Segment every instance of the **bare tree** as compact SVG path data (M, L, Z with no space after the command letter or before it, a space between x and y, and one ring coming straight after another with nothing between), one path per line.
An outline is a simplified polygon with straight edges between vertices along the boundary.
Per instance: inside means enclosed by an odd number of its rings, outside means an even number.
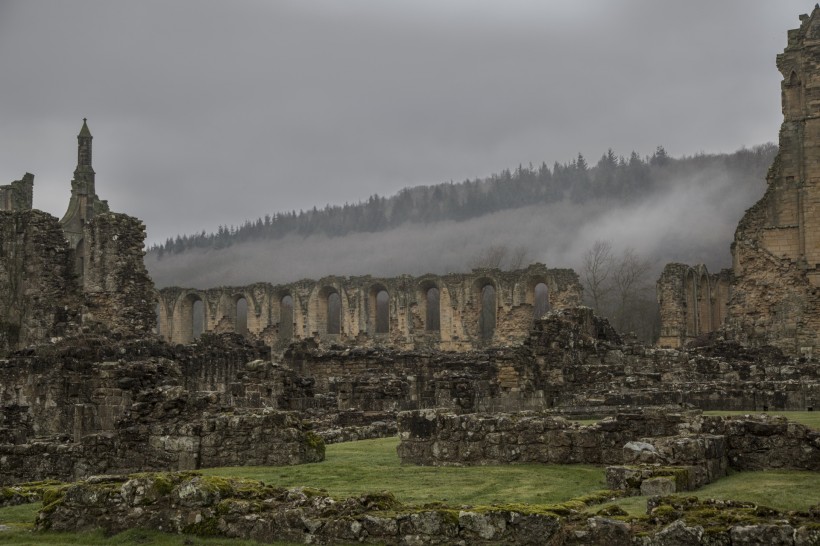
M507 256L508 250L505 246L497 245L493 245L484 249L471 260L470 265L473 268L488 268L501 269L503 262Z
M598 240L586 253L583 260L582 279L585 290L585 297L598 315L608 317L615 328L622 332L634 332L644 342L653 342L659 330L659 318L657 306L654 296L654 289L648 281L648 277L651 271L651 263L638 255L633 248L628 248L619 255L613 253L611 242Z
M626 248L612 271L612 285L616 298L616 307L613 314L617 328L622 331L639 329L641 315L647 299L646 294L649 289L648 276L652 266L649 261L640 257L633 248Z
M526 263L528 259L529 249L525 246L521 245L513 248L509 260L508 269L512 271L514 270L521 269Z
M596 313L601 314L604 309L605 302L611 290L611 280L614 264L611 241L597 240L584 256L583 261L582 279L589 302Z

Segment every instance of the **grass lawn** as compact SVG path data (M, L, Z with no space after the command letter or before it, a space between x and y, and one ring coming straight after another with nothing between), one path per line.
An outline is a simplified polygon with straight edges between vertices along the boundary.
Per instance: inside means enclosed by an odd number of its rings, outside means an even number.
M820 503L820 473L805 471L768 471L737 472L693 492L683 492L680 496L696 496L702 499L714 498L728 500L747 501L783 511L806 511L810 506ZM591 506L588 511L592 513L597 512L601 507L616 504L625 510L631 515L638 516L646 513L646 497L630 497L599 506Z
M537 504L562 502L606 487L602 468L586 465L573 465L569 466L528 464L523 465L467 467L426 467L401 465L396 452L397 437L329 445L326 452L326 460L320 463L283 467L237 467L206 469L202 473L214 475L244 477L283 487L307 486L326 490L334 497L346 497L368 492L391 491L401 503L420 504L438 501L457 506L466 504L481 505L516 502Z
M704 415L724 416L739 415L757 415L763 413L774 416L783 416L792 421L803 424L815 430L820 430L820 411L772 411L766 412L744 411L704 411Z

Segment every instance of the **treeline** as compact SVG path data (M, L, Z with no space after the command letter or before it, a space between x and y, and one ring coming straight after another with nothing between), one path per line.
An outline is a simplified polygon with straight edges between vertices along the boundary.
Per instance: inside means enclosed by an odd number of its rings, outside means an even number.
M241 242L281 238L289 234L341 236L356 232L378 232L394 228L406 223L426 223L447 220L464 220L507 209L566 200L578 204L597 199L607 199L617 203L633 202L669 189L674 180L685 180L687 173L701 171L713 166L725 168L742 178L758 179L772 161L778 149L771 143L726 154L702 154L672 159L660 145L652 155L642 158L634 151L627 157L616 155L611 148L591 167L582 153L567 163L555 163L551 168L544 163L537 167L520 165L513 171L506 169L487 178L408 188L389 198L373 195L367 201L304 211L279 212L236 226L220 226L217 232L192 235L179 235L149 249L158 259L167 253L178 254L190 249L221 249Z

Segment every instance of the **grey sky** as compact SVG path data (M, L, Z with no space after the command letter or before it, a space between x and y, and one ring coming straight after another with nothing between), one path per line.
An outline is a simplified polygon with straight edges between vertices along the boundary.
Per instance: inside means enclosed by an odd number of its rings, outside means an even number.
M673 155L726 151L775 140L781 117L775 55L785 47L787 30L799 26L798 14L810 12L815 2L791 0L610 0L584 1L468 0L182 1L0 0L0 183L8 183L28 171L35 174L35 206L59 216L65 211L76 155L76 135L85 116L92 131L98 194L115 209L144 219L151 244L176 234L215 230L219 224L236 224L273 212L361 200L373 193L389 195L407 186L484 176L519 164L566 161L582 151L592 165L609 146L624 156L633 149L646 156L660 143Z

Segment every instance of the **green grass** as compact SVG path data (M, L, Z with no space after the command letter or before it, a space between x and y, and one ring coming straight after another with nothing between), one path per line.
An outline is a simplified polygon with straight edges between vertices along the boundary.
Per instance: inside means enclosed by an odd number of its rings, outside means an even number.
M768 471L740 472L733 473L694 492L683 492L680 496L695 496L701 499L716 499L746 501L783 511L806 511L810 506L820 503L818 495L820 488L820 473L805 471ZM638 516L646 513L646 497L629 497L602 505L589 507L588 512L594 513L606 506L617 504L632 516Z
M704 415L721 416L746 415L758 415L762 413L773 416L783 416L792 421L803 424L815 430L820 430L820 411L771 411L767 412L755 411L703 411Z
M399 501L409 504L420 504L439 501L452 505L483 505L508 502L539 504L563 502L605 487L603 468L586 465L573 465L569 466L528 464L520 465L470 467L428 467L401 465L396 452L397 437L337 444L327 445L326 460L319 463L282 467L234 467L206 469L201 472L212 475L233 476L260 480L275 486L286 487L305 486L327 490L333 497L348 497L368 492L391 491Z

